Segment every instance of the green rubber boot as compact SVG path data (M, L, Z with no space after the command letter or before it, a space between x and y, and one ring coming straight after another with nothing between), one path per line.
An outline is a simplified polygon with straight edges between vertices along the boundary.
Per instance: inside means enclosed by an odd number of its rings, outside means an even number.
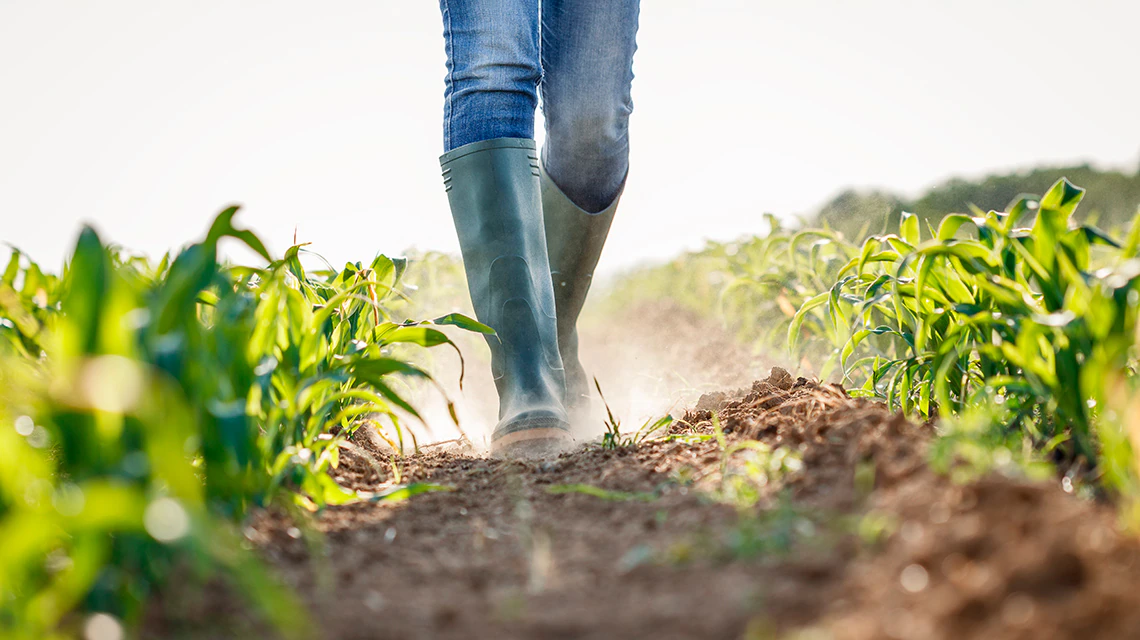
M549 263L542 219L538 156L532 139L502 138L467 144L442 155L440 161L448 197L460 244L472 302L478 319L496 330L496 335L487 336L492 358L492 370L500 401L499 421L492 434L491 446L493 454L527 456L552 454L572 444L564 403L565 388L564 371L558 350L554 295L549 275Z
M565 370L566 386L566 407L571 422L577 430L583 428L591 418L592 385L579 359L577 321L584 305L588 291L621 195L620 191L608 208L596 213L588 213L568 198L542 168L541 177L543 212L557 314L558 346Z

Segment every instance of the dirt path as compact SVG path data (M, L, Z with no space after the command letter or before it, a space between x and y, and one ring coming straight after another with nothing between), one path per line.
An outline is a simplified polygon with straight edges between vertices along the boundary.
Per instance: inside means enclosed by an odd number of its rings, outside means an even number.
M930 471L925 462L931 430L891 414L882 405L848 398L841 389L774 372L741 391L707 394L696 402L666 440L608 450L594 443L552 461L498 461L462 450L437 447L403 461L406 481L440 483L454 490L418 495L402 503L329 508L315 523L323 536L314 547L285 519L264 515L248 531L249 537L309 607L323 638L797 638L805 639L1140 638L1140 544L1118 533L1111 510L1068 494L1052 483L1030 483L992 475L959 485ZM345 453L338 479L349 486L376 491L391 483L388 455L363 442ZM152 626L153 632L186 637L234 637L234 629L201 624L202 609L170 607L170 617ZM747 449L726 457L724 448L746 441L762 442L769 450ZM723 427L725 446L713 436L713 413ZM615 346L632 342L615 334Z
M308 604L325 638L929 638L1140 638L1140 545L1116 532L1111 512L1049 486L990 476L961 486L931 472L922 461L930 432L868 402L848 400L837 388L792 379L779 370L737 399L707 396L673 440L611 450L592 446L547 462L499 461L447 450L408 459L408 479L445 484L455 488L384 506L359 505L327 510L316 524L325 535L319 547L310 550L286 520L265 516L250 530L250 537ZM734 455L723 474L721 446L708 436L710 409L720 414L730 444L749 438L797 453L779 474L765 456L766 482L746 468L747 454ZM389 480L380 451L346 456L341 481L373 491ZM231 633L206 632L200 625L192 637L232 637ZM162 624L167 630L181 628L176 619Z

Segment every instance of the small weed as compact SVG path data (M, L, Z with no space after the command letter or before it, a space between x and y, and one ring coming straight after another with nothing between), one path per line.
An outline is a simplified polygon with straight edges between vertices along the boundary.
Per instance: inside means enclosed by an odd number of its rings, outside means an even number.
M795 506L789 494L783 492L773 506L745 517L730 531L725 540L722 552L728 560L745 559L789 552L797 541L816 536L821 528L816 515Z
M756 440L746 440L729 444L724 434L718 415L714 413L712 419L714 434L721 452L720 465L720 484L714 492L714 500L735 506L740 511L750 511L784 481L786 477L802 470L803 464L799 453L784 447L774 448L767 444ZM743 452L741 464L732 464L734 457Z
M602 449L609 450L636 446L650 439L652 435L670 426L675 420L670 414L656 420L648 419L631 435L626 436L622 434L620 420L615 417L605 398L596 376L594 380L596 388L606 410L607 418L604 423L605 427L601 445Z
M883 543L898 528L899 524L897 516L888 513L876 511L870 511L857 520L854 526L855 532L865 545L873 547Z
M511 622L520 620L527 614L527 598L525 593L517 591L506 594L500 599L495 607L494 618L502 622Z
M577 493L591 496L605 500L618 502L633 501L651 502L658 498L657 494L640 492L636 493L608 490L588 484L564 484L550 486L545 490L551 494L562 494Z
M748 512L741 512L739 520L725 532L716 534L706 532L674 544L665 551L664 558L667 563L679 565L702 559L711 559L722 562L731 562L787 554L798 544L807 540L816 540L826 546L832 544L837 532L831 522L838 523L838 519L828 519L824 515L796 506L789 493L783 492L767 508Z

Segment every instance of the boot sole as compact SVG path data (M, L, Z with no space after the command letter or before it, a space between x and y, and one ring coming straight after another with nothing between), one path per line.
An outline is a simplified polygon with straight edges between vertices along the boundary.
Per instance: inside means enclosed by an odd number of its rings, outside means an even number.
M570 448L573 444L573 440L569 433L568 425L554 418L544 416L526 419L511 425L511 430L492 439L491 451L493 455L503 457L538 457L556 455Z
M557 456L571 448L573 441L565 431L558 429L535 429L511 434L492 443L492 453L493 457L512 458L537 458Z

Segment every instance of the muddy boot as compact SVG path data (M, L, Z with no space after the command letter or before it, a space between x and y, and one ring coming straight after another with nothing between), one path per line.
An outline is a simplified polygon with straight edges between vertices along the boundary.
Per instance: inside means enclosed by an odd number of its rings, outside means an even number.
M541 182L544 219L557 314L558 345L565 370L566 384L566 406L571 422L576 429L582 429L591 419L592 380L585 371L579 359L576 323L581 312L604 244L621 195L620 191L609 206L597 213L588 213L568 198L543 169Z
M558 350L554 297L549 274L549 263L542 221L538 161L533 139L501 138L464 145L443 155L440 160L449 201L461 247L472 302L478 319L496 330L496 335L487 336L492 358L492 369L500 401L499 421L492 434L491 447L495 455L547 455L572 444L563 400L565 392L564 372Z

